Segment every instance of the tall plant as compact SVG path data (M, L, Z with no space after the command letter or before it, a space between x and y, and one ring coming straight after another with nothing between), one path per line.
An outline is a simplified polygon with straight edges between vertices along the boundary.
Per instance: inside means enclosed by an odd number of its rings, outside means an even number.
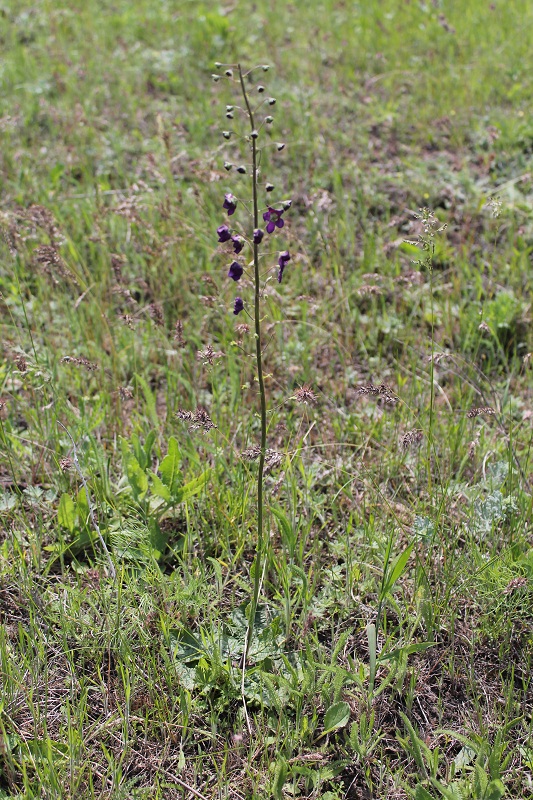
M256 73L269 71L268 65L263 65L244 71L240 64L216 64L217 69L223 68L223 73L212 75L216 83L224 77L235 85L242 97L242 105L226 105L226 118L232 120L242 118L247 129L243 134L233 129L222 131L226 140L239 136L247 147L249 163L235 164L227 160L224 164L225 169L251 178L251 194L242 196L229 191L224 195L223 208L231 220L217 228L218 241L233 248L233 258L228 269L227 276L237 284L250 270L254 289L253 305L239 295L234 298L233 311L234 315L248 314L253 321L255 336L255 354L259 395L261 430L258 457L257 490L257 532L252 599L249 608L247 635L243 659L243 673L251 642L259 598L265 551L264 522L264 476L267 453L267 404L263 368L261 301L264 282L272 270L269 266L261 273L262 263L266 254L261 252L269 236L278 232L285 226L284 214L291 206L291 200L272 202L270 198L275 189L273 184L262 180L260 166L265 148L274 146L277 151L283 150L286 144L271 140L268 131L274 121L273 115L263 113L266 108L275 106L277 100L268 94L264 85L255 79ZM277 281L281 283L287 265L291 258L289 250L280 251L277 263ZM240 205L247 211L247 221L240 227L236 227L234 215ZM262 204L259 196L263 191L265 199ZM246 262L246 253L251 254L251 261Z

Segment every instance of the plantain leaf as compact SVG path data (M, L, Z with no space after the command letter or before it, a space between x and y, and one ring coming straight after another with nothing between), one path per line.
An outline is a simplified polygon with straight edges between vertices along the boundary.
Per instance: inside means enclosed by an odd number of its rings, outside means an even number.
M181 459L178 442L174 437L170 437L168 444L168 450L167 454L162 461L159 467L162 481L169 490L170 495L175 496L178 492L182 483L182 473L180 469Z
M67 494L63 494L61 497L57 514L59 524L73 534L77 524L77 516L76 507L71 497Z
M351 712L350 706L345 701L340 701L331 705L327 710L324 717L324 733L327 733L344 727L349 723Z
M152 481L152 488L153 492L156 496L160 497L167 502L170 502L171 498L170 488L154 473L149 473Z
M179 503L184 502L194 495L198 493L203 489L209 478L211 472L210 467L196 478L190 481L181 487L174 498L175 503Z

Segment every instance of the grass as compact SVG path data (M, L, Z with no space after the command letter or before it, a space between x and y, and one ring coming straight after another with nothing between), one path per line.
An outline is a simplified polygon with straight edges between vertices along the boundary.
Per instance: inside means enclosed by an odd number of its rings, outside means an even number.
M412 2L232 4L138 1L6 2L0 5L1 251L0 492L0 798L443 798L533 797L532 687L533 617L533 541L531 529L531 317L533 214L531 93L533 8L529 2ZM236 329L223 249L215 247L223 194L240 187L221 165L237 154L221 135L230 89L209 79L215 60L270 64L265 83L276 99L274 135L288 145L265 164L265 174L293 204L278 245L293 254L280 290L269 284L265 305L269 446L283 458L267 477L266 566L244 685L251 733L244 716L240 672L255 545L254 463L240 456L260 439L252 335ZM425 205L438 221L429 262L416 244L428 238L416 214ZM91 508L116 568L116 581L90 518ZM297 402L302 385L314 392L316 403Z

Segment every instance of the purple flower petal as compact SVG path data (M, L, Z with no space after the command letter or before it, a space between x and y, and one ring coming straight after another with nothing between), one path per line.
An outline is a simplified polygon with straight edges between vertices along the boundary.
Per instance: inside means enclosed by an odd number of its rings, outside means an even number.
M229 268L228 275L232 280L237 281L241 278L244 270L242 266L237 261L233 261Z
M234 312L233 310L234 315L238 315L243 309L244 307L244 303L241 297L236 297L234 303Z
M229 227L225 224L217 227L218 241L221 243L227 242L232 238Z
M237 203L236 199L232 193L226 193L223 205L223 208L228 211L228 217L235 213Z
M285 268L288 262L291 258L289 251L285 251L280 254L278 261L279 266L278 277L278 283L281 283L284 271Z
M260 244L264 236L264 234L263 230L258 228L254 230L253 235L253 240L255 244Z
M245 242L244 238L239 235L235 235L231 237L233 243L235 255L241 252L245 244Z
M275 229L275 227L282 228L284 225L284 221L282 218L285 208L279 210L269 206L267 211L263 213L263 219L269 223L266 228L268 233L272 233Z

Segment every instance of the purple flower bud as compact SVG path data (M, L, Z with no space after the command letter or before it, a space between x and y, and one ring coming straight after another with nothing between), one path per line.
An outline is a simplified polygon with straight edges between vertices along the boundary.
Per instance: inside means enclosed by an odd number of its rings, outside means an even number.
M217 227L218 241L221 243L227 242L232 238L229 227L225 224Z
M243 165L241 165L237 167L236 171L240 174L246 174L247 170L245 166Z
M233 243L235 255L241 252L245 244L245 241L243 237L239 235L233 235L231 238Z
M244 308L244 303L241 297L236 297L234 303L234 312L233 310L234 315L238 315Z
M278 151L282 151L285 147L285 143L282 143L280 142L276 144L276 147Z
M276 98L272 97L270 97L268 101L268 103L271 107L272 106L276 104Z
M266 192L270 192L274 190L275 186L271 183L266 183L265 188Z
M263 85L259 85L257 88L258 93L263 93L265 91L265 87Z
M254 244L260 244L264 236L264 231L259 228L254 230L253 235L253 240Z
M282 282L283 273L286 266L291 257L288 251L285 251L280 254L278 261L279 266L278 277L278 283Z
M243 267L237 261L233 261L230 266L228 272L228 277L237 282L242 277L243 271Z
M228 211L228 216L230 216L234 213L236 209L237 201L233 194L229 193L225 193L225 199L222 207Z

